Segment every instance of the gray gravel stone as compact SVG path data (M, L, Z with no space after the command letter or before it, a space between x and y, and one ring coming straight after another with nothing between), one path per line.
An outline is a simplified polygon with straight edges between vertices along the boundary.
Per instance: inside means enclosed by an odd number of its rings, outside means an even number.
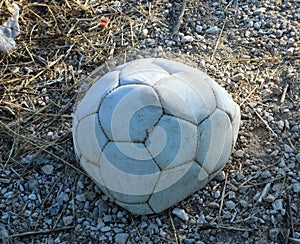
M4 193L3 197L7 199L10 199L14 197L15 195L15 193L11 191Z
M52 165L45 165L43 166L42 166L41 170L42 170L44 174L49 175L53 174L54 168Z
M294 152L294 149L289 146L290 145L284 144L284 148L285 152L290 153Z
M105 223L113 221L112 220L112 216L110 215L105 215L103 218L103 222Z
M272 241L278 241L278 239L279 229L277 228L273 228L269 230L269 236Z
M205 31L206 34L210 34L214 35L218 33L219 32L219 28L216 26L212 26L214 27L211 27Z
M37 199L37 196L33 193L31 194L27 197L31 200L33 200L33 201Z
M197 220L197 224L201 225L206 224L208 223L206 219L205 220L205 216L201 213Z
M274 201L272 205L274 210L282 210L283 208L283 199L278 199Z
M238 158L242 158L244 154L244 151L242 150L237 150L234 154L234 156Z
M184 36L181 41L183 43L190 43L194 41L194 38L191 36Z
M189 217L187 213L182 209L176 208L175 207L172 211L173 214L179 218L184 221L188 221Z
M258 15L264 13L265 13L266 9L267 8L262 7L260 8L255 9L253 13L254 15Z
M60 212L61 208L61 205L57 203L53 205L49 208L49 212L51 216L55 216L56 215Z
M214 194L214 198L218 199L218 197L219 199L221 195L220 191L216 191Z
M101 228L102 233L103 232L107 232L111 231L111 227L109 226L105 226Z
M199 25L197 25L195 29L197 33L201 33L203 29L203 27Z
M37 180L33 179L29 179L31 180L28 180L26 185L27 185L28 190L33 191L37 190L38 186L38 184Z
M240 202L241 206L245 208L248 207L248 202L245 200L241 199Z
M65 216L64 218L63 216L63 221L65 226L69 225L73 223L73 216Z
M215 177L214 179L219 182L221 182L225 180L225 172L223 171L219 171Z
M300 153L296 155L296 159L299 164L300 162Z
M300 182L296 182L298 183L293 183L293 190L295 193L299 193L300 191Z
M237 73L239 74L235 74L231 79L234 81L239 81L243 79L244 79L244 74L242 73Z
M80 195L76 195L76 197L75 197L77 201L81 202L85 202L86 200L86 194L78 194Z
M225 202L225 206L229 209L234 209L235 207L235 203L232 201L230 200Z
M260 21L254 23L254 28L258 30L259 29L261 28L262 24L262 22Z
M280 130L283 130L284 126L284 122L285 121L282 120L278 121L277 125Z
M268 171L263 171L261 174L261 178L264 179L268 179L272 177L272 176L271 172L267 170Z
M125 244L127 242L129 235L130 234L124 233L119 233L115 235L115 243L118 244Z

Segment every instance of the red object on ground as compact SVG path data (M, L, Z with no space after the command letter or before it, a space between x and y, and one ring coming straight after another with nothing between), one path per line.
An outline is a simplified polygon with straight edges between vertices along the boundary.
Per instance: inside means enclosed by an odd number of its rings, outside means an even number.
M105 28L107 25L109 21L110 20L106 17L104 17L101 19L100 26Z

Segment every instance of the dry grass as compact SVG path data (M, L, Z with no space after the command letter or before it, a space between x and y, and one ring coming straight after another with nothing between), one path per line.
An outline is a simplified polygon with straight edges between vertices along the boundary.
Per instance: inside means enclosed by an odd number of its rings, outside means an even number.
M134 46L134 37L128 39L126 32L142 27L143 23L139 20L139 16L153 18L150 13L143 9L132 9L130 14L125 15L120 7L112 6L109 1L51 1L41 2L19 1L15 2L21 7L19 23L22 32L17 39L18 48L8 55L0 57L0 130L1 136L0 141L1 167L13 167L22 157L37 152L36 154L45 153L65 163L74 156L61 145L71 141L70 129L72 108L76 95L76 87L83 77L90 71L115 55L128 46ZM0 21L7 18L6 3L1 1ZM106 16L109 20L106 27L100 26L101 20ZM20 165L18 170L20 175L26 174L26 170ZM49 143L49 132L55 134Z

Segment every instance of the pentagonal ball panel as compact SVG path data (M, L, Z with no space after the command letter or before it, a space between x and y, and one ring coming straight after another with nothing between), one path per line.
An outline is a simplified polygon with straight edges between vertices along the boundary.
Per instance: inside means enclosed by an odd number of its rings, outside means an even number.
M106 134L111 141L130 141L143 142L149 132L162 115L163 111L157 95L151 87L142 85L127 85L123 86L120 86L105 97L100 107L99 114L99 119Z

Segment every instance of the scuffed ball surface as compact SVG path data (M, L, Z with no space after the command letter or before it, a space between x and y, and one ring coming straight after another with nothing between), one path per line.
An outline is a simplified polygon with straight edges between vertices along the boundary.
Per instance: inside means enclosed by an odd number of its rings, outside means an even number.
M149 59L136 60L120 66L99 78L87 92L75 110L73 124L73 137L76 154L80 160L81 165L101 190L121 206L135 214L145 214L158 213L168 208L204 187L227 162L236 141L240 123L240 109L227 92L206 74L199 70L178 62L162 59Z

